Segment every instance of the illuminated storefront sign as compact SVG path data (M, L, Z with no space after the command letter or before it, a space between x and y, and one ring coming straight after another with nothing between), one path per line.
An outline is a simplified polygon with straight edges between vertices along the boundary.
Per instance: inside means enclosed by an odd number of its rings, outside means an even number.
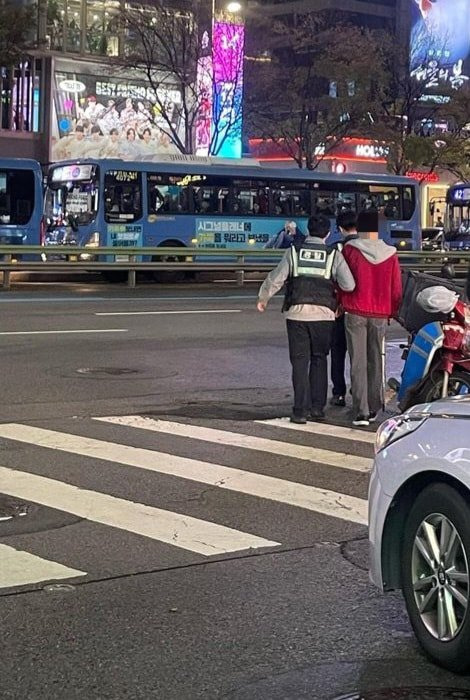
M440 179L438 174L434 172L430 173L426 173L417 171L407 171L406 176L414 179L420 182L431 183L439 183Z
M213 83L214 90L213 99L213 140L212 154L228 158L240 158L242 154L242 109L243 87L244 38L245 30L243 24L234 24L223 21L216 21L213 26L212 52L214 76Z
M334 146L329 148L324 145L315 147L315 156L326 161L330 160L339 161L364 161L385 164L390 150L386 144L366 139L352 138L345 138ZM273 161L292 160L292 157L282 148L282 142L275 142L271 140L250 139L250 150L253 156L262 161Z
M470 0L407 0L411 3L412 21L412 28L410 42L410 65L412 75L432 91L447 85L457 90L467 83L470 77L470 28L469 24L470 10Z
M129 81L100 76L67 73L56 71L54 77L54 91L51 161L81 158L119 158L131 160L156 157L177 152L166 133L168 124L155 104L155 95L143 81ZM169 86L160 88L158 97L174 127L184 140L184 125L181 115L181 92Z

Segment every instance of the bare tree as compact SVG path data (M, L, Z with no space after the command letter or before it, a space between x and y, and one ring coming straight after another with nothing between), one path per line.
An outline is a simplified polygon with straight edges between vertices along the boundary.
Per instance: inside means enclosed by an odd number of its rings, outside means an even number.
M119 62L126 71L136 69L147 83L146 96L151 108L150 119L166 134L179 152L187 154L195 153L203 129L210 129L210 133L206 134L207 148L210 154L218 155L232 128L239 125L241 118L242 101L237 99L241 81L239 77L243 68L243 45L235 44L241 38L232 34L227 40L234 42L234 50L228 50L223 57L215 57L220 70L230 72L230 80L218 80L214 72L209 35L198 27L193 9L169 10L163 0L155 0L152 6L127 8L122 15L122 22L127 36L125 57ZM212 120L212 129L207 123L208 113ZM179 100L175 100L173 92L178 94ZM219 88L223 82L226 90Z
M332 27L324 16L310 15L295 29L278 24L269 29L273 47L270 61L250 63L247 73L245 109L250 130L265 140L273 142L302 168L315 169L327 155L331 153L342 139L357 133L363 123L370 119L367 108L373 83L378 81L381 65L371 62L375 41L370 31L342 23Z

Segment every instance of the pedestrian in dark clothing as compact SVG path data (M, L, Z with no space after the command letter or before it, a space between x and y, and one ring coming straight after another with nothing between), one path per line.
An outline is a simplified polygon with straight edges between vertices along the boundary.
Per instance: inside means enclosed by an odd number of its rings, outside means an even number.
M331 353L331 379L333 386L333 395L330 403L335 406L342 407L346 407L346 391L345 366L347 350L346 334L345 329L345 319L343 311L340 306L337 311L336 318L333 330ZM333 247L342 252L344 247L348 242L357 238L357 215L352 211L347 211L339 214L336 220L338 229L342 236L342 240L337 242Z
M323 420L328 388L327 357L329 353L337 303L335 284L345 291L352 291L356 284L341 252L327 247L325 240L330 230L330 223L327 217L321 215L309 217L308 226L309 234L305 240L287 250L283 258L276 268L270 272L259 291L257 309L263 313L270 299L287 283L283 310L286 319L294 394L294 402L291 423L306 424L308 417L312 420Z

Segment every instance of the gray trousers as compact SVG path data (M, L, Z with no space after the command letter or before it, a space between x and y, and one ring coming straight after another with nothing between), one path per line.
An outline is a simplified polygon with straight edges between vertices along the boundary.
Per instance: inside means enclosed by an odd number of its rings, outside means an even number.
M382 409L384 400L383 374L384 370L383 363L383 351L387 320L360 316L346 313L345 318L345 327L348 350L351 360L351 383L354 415L367 416L371 413L376 413Z

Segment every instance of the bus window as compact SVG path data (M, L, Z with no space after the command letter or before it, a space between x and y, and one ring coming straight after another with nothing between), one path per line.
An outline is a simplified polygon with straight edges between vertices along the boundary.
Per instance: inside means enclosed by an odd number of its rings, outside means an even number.
M193 195L195 212L201 214L224 214L228 213L229 187L211 186L209 185L193 186Z
M235 214L268 215L269 203L269 191L265 183L248 181L235 180L233 184L233 205L231 213Z
M35 189L34 172L27 170L0 170L0 223L18 225L26 225L30 220L34 209L35 199Z
M356 211L356 194L351 191L328 191L316 190L316 210L318 214L322 214L328 217L335 217L340 213L347 211Z
M162 214L166 213L177 214L186 214L190 212L190 207L189 184L185 183L184 176L174 175L162 175L149 173L147 177L148 201L148 208L149 214Z
M415 190L411 187L403 187L402 190L403 201L402 203L403 219L407 221L411 219L415 211L416 206L415 195Z
M114 170L105 173L104 184L105 220L108 222L132 222L142 217L141 174L136 171Z
M296 183L292 186L288 186L278 183L273 183L273 214L276 216L309 216L311 212L311 192L308 184Z
M399 188L395 186L381 185L370 185L370 197L374 203L374 207L376 207L379 213L383 214L388 219L392 219L396 220L401 218L401 209L399 193Z

